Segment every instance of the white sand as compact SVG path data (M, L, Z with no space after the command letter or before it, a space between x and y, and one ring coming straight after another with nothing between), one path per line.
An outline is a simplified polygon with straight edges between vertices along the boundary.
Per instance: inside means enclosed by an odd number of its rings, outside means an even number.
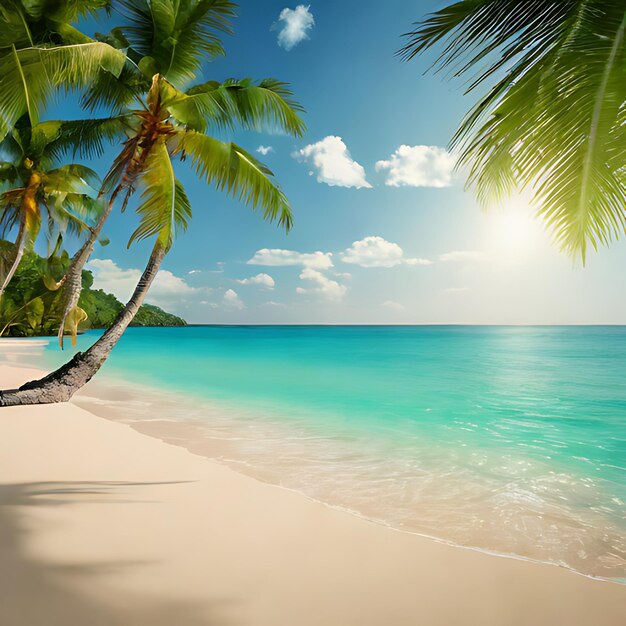
M5 626L423 626L454 625L605 626L626 624L626 586L588 579L559 568L482 554L381 527L274 486L263 484L218 464L85 411L71 404L0 409L0 625ZM38 373L0 365L0 387L15 386Z

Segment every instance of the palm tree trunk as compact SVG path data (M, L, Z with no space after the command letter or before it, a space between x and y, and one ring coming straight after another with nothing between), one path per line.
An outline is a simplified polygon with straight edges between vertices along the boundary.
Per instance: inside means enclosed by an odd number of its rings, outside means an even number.
M25 216L22 214L18 233L15 244L17 248L16 256L12 265L2 283L0 287L0 299L18 268L25 251L26 241L26 223Z
M0 407L5 406L43 404L67 401L97 373L136 314L143 301L146 294L158 271L167 249L158 241L154 246L151 256L131 298L108 330L85 352L79 352L67 363L57 370L41 379L29 382L17 389L0 391Z
M102 229L112 210L115 199L111 199L96 226L90 230L89 236L79 250L74 254L64 278L62 279L63 285L65 303L58 333L59 346L63 349L63 340L65 329L65 322L69 314L78 303L82 289L82 271L86 263L92 254L95 243L101 233Z

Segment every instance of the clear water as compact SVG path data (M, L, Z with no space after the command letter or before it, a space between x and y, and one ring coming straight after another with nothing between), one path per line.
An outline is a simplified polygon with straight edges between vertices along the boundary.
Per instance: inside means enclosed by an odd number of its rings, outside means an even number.
M269 326L245 327L130 328L105 367L110 377L155 388L151 401L136 403L129 420L170 420L188 427L177 439L193 449L220 458L248 472L389 525L468 546L564 565L584 574L624 581L626 574L626 327L319 327ZM52 341L45 356L51 366L62 357ZM79 338L79 349L96 339L93 332ZM184 391L185 399L168 394Z

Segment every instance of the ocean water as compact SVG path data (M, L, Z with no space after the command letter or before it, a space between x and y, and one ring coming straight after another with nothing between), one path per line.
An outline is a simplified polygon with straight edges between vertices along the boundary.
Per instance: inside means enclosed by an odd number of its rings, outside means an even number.
M303 492L310 497L401 530L423 534L459 545L561 565L591 576L626 582L626 327L332 327L264 326L230 327L199 326L167 329L135 328L128 330L98 379L124 389L125 418L170 440L222 461L258 478ZM51 367L65 358L52 341L41 358ZM78 349L85 349L98 335L92 331L80 337Z

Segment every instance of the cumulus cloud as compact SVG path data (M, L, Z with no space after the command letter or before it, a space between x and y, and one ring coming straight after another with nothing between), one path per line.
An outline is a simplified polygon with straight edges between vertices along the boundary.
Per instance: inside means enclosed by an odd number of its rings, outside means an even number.
M274 152L274 148L272 146L268 146L260 145L256 150L256 152L261 154L261 155L265 156L272 152Z
M393 310L400 311L404 311L405 307L401 304L395 301L389 300L387 300L382 303L383 308L384 307Z
M280 249L269 249L265 248L257 251L251 259L246 262L250 265L277 266L302 266L317 269L327 269L333 266L332 258L332 253L325 253L320 251L316 251L312 253L301 253L296 251Z
M299 294L316 294L331 300L341 300L346 292L346 287L333 280L316 270L309 268L305 268L300 275L300 279L304 281L309 281L314 285L309 288L299 287L295 290Z
M437 188L446 187L451 184L453 171L456 159L442 147L420 145L414 146L402 145L386 160L381 160L376 163L376 171L383 171L387 173L385 184L389 186L435 187Z
M410 265L428 265L432 264L431 260L418 258L406 258L402 249L398 244L390 242L379 236L368 236L361 240L355 242L340 255L340 259L345 263L357 265L368 268L377 267L392 267L403 264Z
M94 287L113 294L122 302L126 302L132 294L137 283L141 277L142 271L134 268L126 269L120 267L112 259L92 259L85 267L93 273L94 279ZM159 270L146 297L146 301L161 306L167 306L185 299L189 299L201 292L205 292L209 290L192 287L183 279L166 270Z
M241 310L246 307L243 302L238 295L233 289L228 289L224 294L223 299L223 304L227 306Z
M475 250L457 250L439 255L439 260L445 262L475 262L484 260L485 256L483 252Z
M294 9L284 8L279 15L278 20L280 29L278 35L278 44L286 50L290 50L303 40L308 39L308 31L310 31L315 23L314 17L310 11L310 5L299 5Z
M358 162L354 161L341 137L335 136L327 136L322 140L306 146L302 149L293 153L294 158L310 162L317 171L317 180L332 186L363 188L371 188L371 185L367 182L364 168Z
M258 285L267 289L273 289L275 286L275 282L273 278L269 275L265 273L260 273L255 276L250 277L245 279L237 280L237 282L243 285Z

